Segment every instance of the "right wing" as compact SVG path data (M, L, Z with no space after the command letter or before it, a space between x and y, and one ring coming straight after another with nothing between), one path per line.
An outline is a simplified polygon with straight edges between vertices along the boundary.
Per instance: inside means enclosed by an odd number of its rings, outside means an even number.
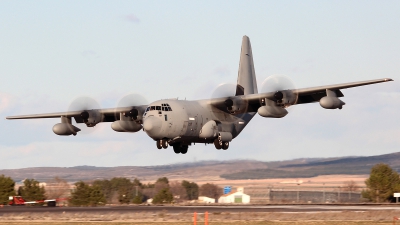
M51 118L57 118L64 117L71 118L73 117L77 123L84 123L85 117L84 112L92 111L100 114L103 118L101 122L113 122L120 119L120 113L129 113L133 110L137 110L138 116L143 114L147 106L145 104L140 106L124 107L115 108L101 109L94 109L78 111L62 112L53 113L35 114L25 115L9 116L5 118L9 120L22 119L28 119Z

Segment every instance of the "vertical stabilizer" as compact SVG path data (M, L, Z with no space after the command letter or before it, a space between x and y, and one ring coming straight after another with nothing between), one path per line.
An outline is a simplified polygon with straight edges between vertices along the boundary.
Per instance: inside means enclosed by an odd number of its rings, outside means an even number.
M236 96L241 95L253 94L258 93L255 73L253 59L252 51L250 42L249 37L243 35L241 51L239 68L238 75L236 92Z

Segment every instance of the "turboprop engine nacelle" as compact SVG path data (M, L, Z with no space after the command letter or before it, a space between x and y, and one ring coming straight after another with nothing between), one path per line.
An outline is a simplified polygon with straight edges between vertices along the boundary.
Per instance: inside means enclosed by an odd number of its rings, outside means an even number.
M290 90L282 90L284 91L279 91L275 92L274 96L274 100L275 100L277 105L280 106L285 107L290 106L296 103L297 99L297 94Z
M81 113L80 115L84 123L89 127L93 127L98 123L99 123L103 120L103 116L99 111L95 110L86 110L82 112Z
M338 98L336 97L327 96L322 98L321 98L319 102L321 106L322 107L326 109L335 109L337 108L342 109L342 106L346 104Z
M241 98L235 97L237 98L230 98L224 101L225 106L226 104L227 109L231 114L235 114L239 113L244 112L246 111L246 107L247 103L243 100Z
M119 120L112 123L111 126L114 131L121 132L136 132L142 129L142 125L137 123L134 121L125 121Z

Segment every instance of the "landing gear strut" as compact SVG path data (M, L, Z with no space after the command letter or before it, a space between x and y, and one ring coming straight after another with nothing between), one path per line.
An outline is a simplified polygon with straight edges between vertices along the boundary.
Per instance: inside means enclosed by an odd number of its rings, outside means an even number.
M182 153L182 154L186 154L188 150L188 145L184 145L177 144L173 145L174 152L177 154Z
M217 139L215 139L214 142L215 147L218 151L219 150L222 148L222 142L221 142Z

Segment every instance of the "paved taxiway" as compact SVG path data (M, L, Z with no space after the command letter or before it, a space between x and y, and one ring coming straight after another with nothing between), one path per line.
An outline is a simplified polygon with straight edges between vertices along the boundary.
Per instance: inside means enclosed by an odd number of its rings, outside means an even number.
M297 212L313 212L336 211L369 211L392 210L400 210L400 205L273 205L257 206L250 205L246 206L134 206L90 207L40 207L18 206L6 206L0 209L0 215L11 213L37 213L46 212L50 213L75 212L98 213L105 213L114 212L123 213L146 212L158 212L165 210L169 213L194 212L203 213L207 211L211 213L216 212L228 212L232 213L247 212L280 212L284 213Z

